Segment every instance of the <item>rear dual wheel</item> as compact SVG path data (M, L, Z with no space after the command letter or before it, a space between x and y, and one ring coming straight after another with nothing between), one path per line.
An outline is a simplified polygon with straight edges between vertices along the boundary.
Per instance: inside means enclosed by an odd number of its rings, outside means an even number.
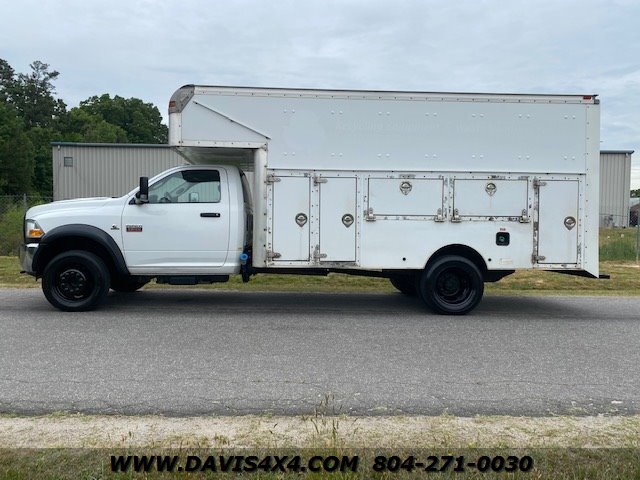
M393 276L389 279L391 283L397 290L406 295L411 296L415 296L417 295L415 275L409 274L411 275L399 275Z
M453 255L446 255L434 260L421 274L419 279L416 283L418 294L425 304L436 313L448 315L463 315L474 309L482 299L484 288L484 280L481 272L477 265L467 258Z

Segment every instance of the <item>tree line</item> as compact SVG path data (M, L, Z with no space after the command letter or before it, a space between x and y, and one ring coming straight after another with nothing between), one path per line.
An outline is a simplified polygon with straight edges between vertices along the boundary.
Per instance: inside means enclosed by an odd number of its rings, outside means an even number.
M7 61L0 59L0 195L19 195L24 194L52 197L52 156L50 143L54 141L70 142L119 143L146 143L150 144L167 143L168 130L157 107L136 98L125 98L108 94L96 95L80 102L79 106L69 109L62 99L56 97L55 83L60 73L50 69L49 65L40 61L34 61L30 66L31 72L17 74Z

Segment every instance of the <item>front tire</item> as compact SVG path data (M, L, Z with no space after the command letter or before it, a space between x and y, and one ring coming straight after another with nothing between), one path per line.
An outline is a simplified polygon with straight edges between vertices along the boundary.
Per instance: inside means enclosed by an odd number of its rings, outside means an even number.
M475 308L483 297L484 283L482 274L477 265L467 258L453 255L448 255L437 259L422 272L418 285L418 293L425 304L436 313L448 315L462 315L466 314Z
M92 310L105 300L108 292L110 280L109 272L104 262L99 257L92 253L80 250L74 250L57 255L47 265L44 270L42 280L42 289L47 300L55 307L63 311L75 312Z

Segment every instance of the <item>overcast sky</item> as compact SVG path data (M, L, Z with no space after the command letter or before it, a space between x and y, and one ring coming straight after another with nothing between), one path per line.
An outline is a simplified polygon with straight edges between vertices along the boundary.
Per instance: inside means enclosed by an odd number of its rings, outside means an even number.
M106 94L136 97L155 104L165 116L170 95L183 84L443 91L541 93L597 93L601 100L601 148L638 150L633 161L632 188L640 187L640 0L461 0L425 1L208 0L155 1L119 0L0 0L0 57L8 61L17 72L28 72L31 61L40 60L61 73L56 83L57 93L71 108L92 95Z

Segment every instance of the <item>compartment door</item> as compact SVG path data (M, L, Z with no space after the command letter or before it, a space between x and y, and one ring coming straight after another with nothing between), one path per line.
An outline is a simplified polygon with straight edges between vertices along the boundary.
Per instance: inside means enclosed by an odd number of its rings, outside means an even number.
M380 219L387 219L402 216L428 217L432 218L443 217L444 180L440 178L409 178L405 179L385 178L370 178L368 182L368 204L369 212Z
M454 212L459 218L482 219L488 217L493 219L521 217L528 217L528 179L516 179L512 180L502 179L467 179L455 178L454 183Z
M544 180L536 189L538 193L538 233L537 264L576 264L578 260L578 244L579 182L575 180Z
M356 262L356 233L357 229L356 214L356 178L330 177L323 177L323 183L319 183L320 206L319 223L320 240L319 247L319 261L324 262Z
M311 179L307 177L277 177L279 181L273 182L271 192L272 211L271 234L271 251L274 255L273 262L310 261L310 205Z

